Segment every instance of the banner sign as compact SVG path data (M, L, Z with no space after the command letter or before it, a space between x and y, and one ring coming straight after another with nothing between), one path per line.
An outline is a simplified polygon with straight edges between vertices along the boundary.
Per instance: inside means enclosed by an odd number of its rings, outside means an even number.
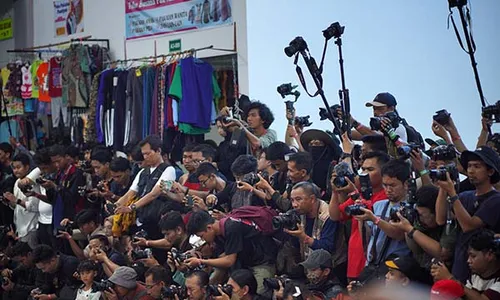
M229 24L233 23L231 9L231 0L125 0L126 10L126 39L132 39L139 38L148 36L200 29Z
M12 18L7 18L0 20L0 40L4 40L9 39L13 37L13 25Z
M54 7L54 19L55 37L68 36L76 33L80 33L84 31L83 12L83 0L57 0L53 1Z

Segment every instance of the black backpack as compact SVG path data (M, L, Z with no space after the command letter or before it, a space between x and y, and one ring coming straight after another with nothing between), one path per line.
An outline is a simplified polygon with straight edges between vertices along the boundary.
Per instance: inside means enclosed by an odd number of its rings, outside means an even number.
M401 117L401 124L405 127L407 135L407 142L410 143L415 144L420 146L420 149L424 150L425 149L425 145L424 140L422 136L413 126L409 125L405 119Z

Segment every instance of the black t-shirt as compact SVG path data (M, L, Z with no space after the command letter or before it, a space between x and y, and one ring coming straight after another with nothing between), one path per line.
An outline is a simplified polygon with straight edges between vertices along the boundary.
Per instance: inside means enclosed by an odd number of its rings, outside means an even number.
M253 226L235 220L227 219L224 224L225 228L225 235L217 240L217 246L220 247L220 253L225 253L226 255L237 254L237 260L231 269L247 268L265 264L274 264L277 253L277 249L276 244L271 236L265 236Z
M247 205L258 206L264 206L265 204L263 200L254 194L250 194L250 192L245 192L239 191L235 182L227 182L225 188L220 192L216 194L218 201L218 205L226 205L227 211L231 211L232 209Z

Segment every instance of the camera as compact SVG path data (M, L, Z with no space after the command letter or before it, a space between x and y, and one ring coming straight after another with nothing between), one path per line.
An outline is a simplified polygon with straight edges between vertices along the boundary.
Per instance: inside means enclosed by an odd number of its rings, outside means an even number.
M208 285L206 291L207 289L207 292L208 296L212 296L214 297L221 296L221 294L218 289L219 289L219 286L217 285ZM232 296L233 288L231 285L226 284L220 287L223 292L224 293L230 297Z
M437 122L439 124L444 126L448 124L449 123L451 114L445 109L441 110L435 112L437 113L433 116L433 120Z
M241 180L243 182L250 184L252 187L260 181L260 179L256 173L247 173L249 174L245 174Z
M187 297L187 292L186 288L179 287L172 285L168 287L163 287L161 290L161 297L164 299L174 299L175 295L177 295L179 299L186 299Z
M133 239L134 241L138 241L139 238L145 238L143 239L147 238L148 234L147 233L144 229L142 229L140 230L133 235Z
M399 207L392 207L390 210L390 220L394 221L395 222L399 222L400 220L398 216L397 217L397 212L398 212L412 224L416 221L418 217L418 213L415 208L415 204L407 202L402 202Z
M340 38L340 37L344 32L345 27L340 25L339 22L334 22L336 23L332 23L327 29L323 30L323 35L325 38L325 39L329 40L334 37L336 38Z
M352 216L364 215L362 214L366 213L360 209L362 208L366 209L367 207L363 204L352 204L354 205L350 205L345 208L345 214Z
M495 122L498 123L500 122L500 101L497 101L496 104L490 105L482 108L482 116Z
M152 250L149 248L145 248L147 249L140 249L132 250L131 255L132 259L135 261L152 257Z
M178 250L179 249L173 248L172 248L170 252L171 252L173 260L178 262L181 263L190 258L194 256L189 252L185 252L183 253Z
M346 181L345 177L349 178L353 183L354 179L354 174L350 169L347 163L343 162L341 162L334 167L334 171L336 175L336 177L333 181L333 185L334 185L338 188L346 187L348 184L347 179Z
M366 200L370 200L373 194L373 191L370 179L369 174L361 174L359 175L360 187L360 192L362 196L362 198Z
M5 285L9 284L10 280L6 277L0 277L0 283L2 286Z
M47 182L48 181L55 181L55 174L44 174L44 175L36 179L36 182L39 184L43 184Z
M99 291L101 292L106 291L113 288L114 284L107 280L102 280L99 282L95 282L93 286L93 290L95 291Z
M283 97L281 98L285 98L286 95L289 95L294 94L293 90L298 87L296 86L292 86L292 84L291 83L287 83L285 84L281 84L281 85L277 87L277 92Z
M281 282L282 286L284 286L290 282L292 280L285 275L283 275L275 278L265 278L263 281L264 286L268 289L272 290L276 290L276 291L280 289L280 287L279 283Z
M320 121L326 120L335 121L333 120L332 120L326 108L320 108L319 111ZM335 117L337 117L337 110L341 109L341 106L338 104L336 104L332 106L331 105L330 109Z
M382 125L381 121L385 119L387 119L391 122L391 127L395 129L399 126L400 120L400 119L399 115L395 112L389 112L380 117L374 117L370 118L370 128L373 130L377 131L381 131L382 129Z
M20 189L22 193L26 193L31 191L33 189L33 185L31 184L27 184L29 185L25 185L21 187L18 188Z
M354 281L350 283L351 287L351 291L354 292L358 291L359 289L363 288L364 284L362 282L358 281Z
M313 123L309 121L310 116L308 114L307 116L297 117L295 119L295 123L303 127L308 127L312 125Z
M467 0L448 0L449 4L449 6L450 8L455 7L459 7L467 5Z
M433 149L432 150L432 159L435 161L450 161L454 160L457 156L457 153L455 148L454 145L440 145L442 146L438 146Z
M420 149L420 145L419 145L411 143L398 147L397 150L397 154L399 158L406 159L410 158L412 151Z
M290 45L285 48L284 49L285 54L289 57L291 57L297 53L298 52L302 52L307 50L308 48L307 44L303 38L299 36L300 37L297 37L288 44Z
M278 216L274 216L272 220L273 228L275 230L284 229L293 230L297 230L298 228L297 224L301 222L299 214L294 210L290 210L285 213L283 213Z
M432 180L436 181L446 181L447 179L446 173L449 173L452 181L457 181L459 178L459 172L455 165L456 164L448 164L437 169L433 169L429 171L429 175Z
M99 181L96 187L99 192L104 192L105 190L105 181Z
M62 229L61 231L67 232L69 235L73 235L73 231L74 227L72 226L74 226L73 222L68 222Z

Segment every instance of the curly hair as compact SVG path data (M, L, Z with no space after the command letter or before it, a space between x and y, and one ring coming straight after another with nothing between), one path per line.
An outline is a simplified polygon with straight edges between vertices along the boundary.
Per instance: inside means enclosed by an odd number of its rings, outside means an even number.
M257 109L260 117L262 119L264 128L268 129L274 121L274 116L268 106L258 101L257 102L253 102L248 106L246 111L244 115L245 115L245 120L252 109Z

